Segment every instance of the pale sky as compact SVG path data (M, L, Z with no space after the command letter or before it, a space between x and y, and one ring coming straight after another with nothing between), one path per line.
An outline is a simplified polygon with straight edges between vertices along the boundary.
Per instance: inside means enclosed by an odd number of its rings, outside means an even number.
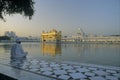
M52 29L57 29L58 31L62 31L62 35L75 35L78 30L78 28L80 28L87 34L95 34L100 35L98 34L105 35L120 35L120 0L35 0L35 13L31 20L22 16L23 15L16 14L9 16L10 15L5 16L5 17L7 21L5 22L4 22L0 20L0 35L4 35L2 34L6 31L14 31L19 36L40 36L42 31L42 30L47 31L51 30Z

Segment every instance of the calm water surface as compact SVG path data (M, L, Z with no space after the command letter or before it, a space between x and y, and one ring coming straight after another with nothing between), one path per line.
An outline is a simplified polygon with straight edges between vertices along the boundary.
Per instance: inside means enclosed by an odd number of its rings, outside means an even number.
M84 63L95 64L101 65L116 66L120 67L120 45L118 44L58 44L60 45L54 44L50 44L34 43L22 43L22 45L24 49L24 50L28 52L28 56L26 57L30 58L34 58L43 60L54 61L68 61ZM12 44L8 44L0 43L0 56L8 58L10 57L10 51Z

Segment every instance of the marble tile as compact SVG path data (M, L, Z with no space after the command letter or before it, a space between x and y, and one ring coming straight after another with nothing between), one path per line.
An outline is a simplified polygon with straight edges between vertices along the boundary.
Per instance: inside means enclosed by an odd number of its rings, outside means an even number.
M79 79L82 80L89 80L87 79Z
M77 71L82 72L86 72L90 71L90 70L83 68L78 68Z
M56 70L54 71L55 75L59 75L66 74L68 73L64 70Z
M30 65L29 68L36 69L36 68L40 68L40 66L38 65Z
M31 60L30 63L34 64L38 64L39 61L35 59L33 60Z
M63 69L73 69L73 67L71 66L62 66Z
M35 73L41 74L43 73L39 70Z
M46 68L40 68L40 71L52 71L52 68L48 68L50 67Z
M106 72L113 73L118 73L116 71L112 70L106 70Z
M76 79L87 78L86 76L81 73L71 73L70 76L74 79Z
M61 63L63 64L59 64L62 66L67 66L69 64Z
M72 70L70 69L68 70L67 71L67 72L74 73L76 72L76 70Z
M86 77L87 76L91 76L91 77L95 76L95 73L89 72L85 72Z
M90 80L107 80L105 78L101 77L91 77Z
M57 64L50 64L50 67L59 67L61 65Z
M61 70L61 67L53 67L54 70Z
M50 64L58 64L55 62L50 62Z
M49 63L45 62L41 62L38 64L43 65L47 65Z
M30 65L30 63L28 62L24 62L24 65Z
M58 78L57 75L51 75L51 77Z
M41 59L40 63L46 63L46 61L42 60Z
M24 69L28 68L28 65L24 65L20 68Z
M40 69L35 68L33 69L29 69L29 71L35 72L39 70Z
M60 75L58 78L65 80L68 80L70 77L71 76L65 75Z
M116 74L113 74L114 76L120 78L120 73Z
M43 64L39 66L45 68L46 67L50 67L48 65L44 64Z
M23 69L29 71L31 69L28 68Z
M73 66L75 68L80 68L80 66L75 66L77 65Z
M113 80L118 80L118 78L113 76L106 76L106 79Z
M96 68L91 67L87 69L91 70L95 70L94 71L98 69Z
M104 71L94 71L94 73L100 76L102 76L105 75L103 76L108 75L108 73Z

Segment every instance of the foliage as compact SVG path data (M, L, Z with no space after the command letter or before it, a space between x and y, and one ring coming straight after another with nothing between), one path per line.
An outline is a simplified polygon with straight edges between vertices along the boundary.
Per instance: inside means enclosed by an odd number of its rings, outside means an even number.
M0 36L0 40L10 40L10 37L6 36Z
M34 13L34 5L33 7L34 3L33 0L0 0L0 19L1 19L5 21L5 18L4 19L3 14L5 16L6 14L10 14L9 15L18 13L21 14L26 17L29 17L30 20Z

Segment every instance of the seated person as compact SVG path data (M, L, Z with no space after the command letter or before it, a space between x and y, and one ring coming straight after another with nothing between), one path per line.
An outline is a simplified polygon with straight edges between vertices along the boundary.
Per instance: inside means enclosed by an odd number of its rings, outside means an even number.
M16 39L16 44L13 45L11 49L11 59L22 58L26 58L27 52L24 52L23 48L22 47L20 39Z

